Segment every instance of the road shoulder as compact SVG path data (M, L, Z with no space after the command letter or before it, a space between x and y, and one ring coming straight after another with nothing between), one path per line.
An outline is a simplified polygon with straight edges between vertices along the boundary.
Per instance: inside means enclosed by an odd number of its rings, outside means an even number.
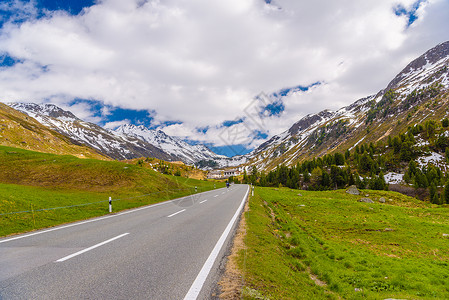
M247 201L244 208L240 218L239 224L233 239L231 248L230 253L227 257L226 262L226 266L223 274L218 283L219 299L241 299L242 294L242 290L244 286L244 270L240 269L237 262L238 256L240 251L245 251L246 247L244 241L246 234L247 229L246 224L245 214L249 209L249 202Z

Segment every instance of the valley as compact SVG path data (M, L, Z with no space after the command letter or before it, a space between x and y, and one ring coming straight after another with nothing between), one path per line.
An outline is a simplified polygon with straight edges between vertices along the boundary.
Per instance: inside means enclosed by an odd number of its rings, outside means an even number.
M151 216L154 223L176 216L183 217L184 223L199 240L198 227L206 234L209 225L198 225L193 221L203 217L203 224L210 224L222 219L218 207L228 207L232 199L233 206L227 214L231 216L238 202L230 196L238 190L239 201L247 191L247 185L218 190L228 182L256 186L255 195L249 198L249 210L245 212L244 247L235 255L240 274L245 279L242 288L236 291L243 299L435 299L448 299L447 240L449 233L449 70L449 42L445 42L428 51L408 65L382 90L335 111L326 110L305 116L282 133L271 137L248 154L229 158L215 153L204 145L191 143L156 129L150 129L142 125L125 124L111 130L78 118L71 112L51 104L20 103L0 104L0 237L8 236L101 216L112 217L121 212L158 203L174 205L161 215ZM217 174L233 173L231 177L218 180L207 179L207 175L213 168ZM206 191L214 191L220 204L212 202ZM351 195L345 192L349 187L360 190L360 195ZM174 234L173 246L181 239L189 240L186 236ZM214 213L213 218L202 208L206 202ZM196 217L182 215L185 211L196 212ZM109 198L113 209L111 214L108 210ZM238 173L230 172L231 168L239 169ZM185 227L177 223L179 232ZM219 236L221 229L214 232L214 236Z

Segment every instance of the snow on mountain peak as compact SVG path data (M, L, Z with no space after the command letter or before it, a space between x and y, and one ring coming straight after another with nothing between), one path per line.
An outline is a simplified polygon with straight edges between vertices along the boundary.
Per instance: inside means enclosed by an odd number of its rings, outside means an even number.
M74 115L74 114L69 111L64 110L57 106L53 104L46 104L24 103L19 102L15 103L8 103L9 106L15 109L25 112L31 116L35 118L37 116L42 118L43 116L68 121L72 121L81 120Z
M128 136L138 138L155 146L161 149L167 153L180 158L183 162L192 163L202 160L207 160L217 158L222 158L222 156L216 154L203 145L191 145L179 138L170 136L161 130L155 130L149 129L142 125L125 124L117 128L114 132L126 138Z

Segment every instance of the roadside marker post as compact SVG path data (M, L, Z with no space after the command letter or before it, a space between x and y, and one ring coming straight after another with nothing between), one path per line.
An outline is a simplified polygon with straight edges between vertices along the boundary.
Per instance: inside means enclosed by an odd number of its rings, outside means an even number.
M109 213L113 212L112 211L112 200L110 196L109 198Z
M195 194L197 191L197 186L195 186Z

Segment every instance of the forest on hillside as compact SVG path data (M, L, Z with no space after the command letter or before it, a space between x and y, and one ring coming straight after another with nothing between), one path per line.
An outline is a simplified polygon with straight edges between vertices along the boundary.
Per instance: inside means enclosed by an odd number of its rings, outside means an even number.
M339 189L354 185L361 189L384 190L390 189L438 204L449 204L449 175L447 165L449 158L449 119L445 118L441 121L429 120L411 127L405 132L397 136L388 136L387 140L376 143L356 145L342 153L327 154L321 157L303 161L291 167L280 165L275 169L267 173L261 172L254 166L240 178L234 177L229 178L230 182L243 183L271 187L285 186L293 189L316 190L326 190ZM385 180L384 175L389 172L402 174L403 183L399 185L389 185ZM419 157L427 157L432 155L438 155L445 158L443 162L423 164L418 161Z

